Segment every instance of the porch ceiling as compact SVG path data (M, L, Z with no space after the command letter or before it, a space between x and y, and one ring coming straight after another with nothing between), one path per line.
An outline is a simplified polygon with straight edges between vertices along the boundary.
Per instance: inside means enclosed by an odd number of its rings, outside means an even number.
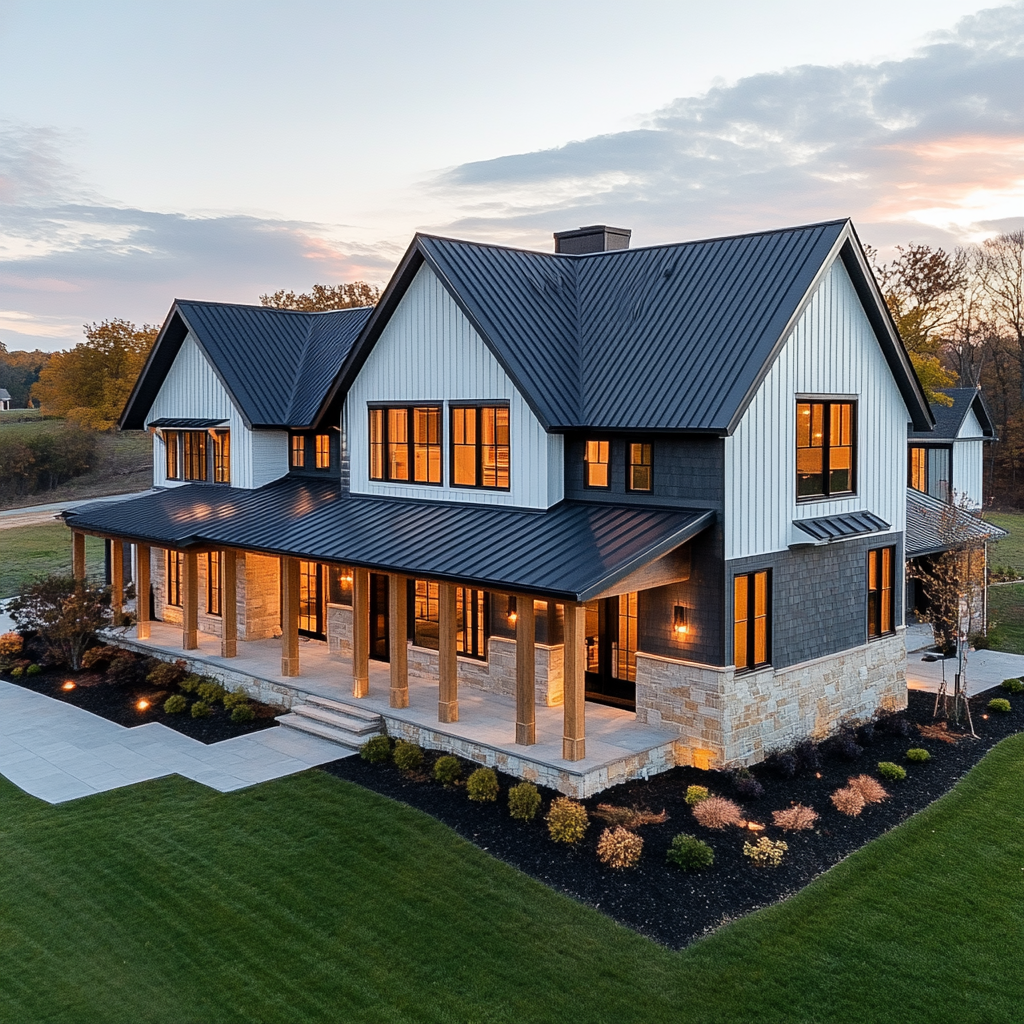
M544 512L470 505L343 495L336 483L285 478L256 490L190 484L121 502L81 506L63 515L73 529L168 547L230 547L351 565L409 576L446 580L502 591L522 592L578 601L587 600L700 533L714 521L715 512L564 502Z

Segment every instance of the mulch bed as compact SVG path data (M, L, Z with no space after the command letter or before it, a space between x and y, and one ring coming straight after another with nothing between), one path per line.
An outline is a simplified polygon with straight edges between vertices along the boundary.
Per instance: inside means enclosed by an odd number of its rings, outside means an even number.
M998 740L1024 729L1024 697L1012 697L997 687L970 700L978 739L965 738L954 744L922 738L915 727L909 739L878 730L860 755L849 761L822 750L819 770L784 779L761 764L751 771L766 791L760 799L740 799L732 773L676 768L646 781L634 781L617 786L583 802L592 814L599 802L669 813L667 823L640 826L645 848L637 868L617 871L601 865L595 851L604 823L593 817L584 840L574 847L550 841L542 815L555 792L542 789L545 805L533 823L518 822L508 816L506 789L519 780L500 774L502 792L497 803L478 804L468 800L464 788L445 788L430 779L430 769L439 754L427 752L423 769L413 777L390 764L372 764L354 756L325 765L323 770L426 812L484 850L551 887L596 908L621 923L669 947L679 949L730 920L789 897L833 865L946 793ZM779 868L757 868L741 853L744 841L757 841L754 833L736 828L716 832L698 825L683 797L689 784L706 785L713 793L736 799L747 818L768 826L758 834L785 840L790 846ZM882 782L891 795L886 802L868 805L859 817L845 817L830 804L829 795L856 774L876 775L879 761L892 761L908 769L905 782ZM673 837L683 831L711 844L716 862L704 872L685 872L667 864L664 857ZM813 831L785 832L773 826L771 812L797 802L812 806L820 815ZM934 695L911 690L906 718L912 723L933 724ZM1008 715L986 712L989 699L1008 695L1013 709ZM904 753L913 746L929 750L933 760L923 764L907 763ZM463 779L478 766L464 763Z

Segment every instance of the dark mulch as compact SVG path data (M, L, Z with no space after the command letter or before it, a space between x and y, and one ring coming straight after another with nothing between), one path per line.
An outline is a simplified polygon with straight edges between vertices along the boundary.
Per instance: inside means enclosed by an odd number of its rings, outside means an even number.
M282 714L282 709L251 701L256 717L249 723L232 723L229 711L219 704L214 706L209 717L193 719L188 711L176 714L165 714L162 703L176 690L158 690L147 684L121 686L108 683L103 673L86 671L74 672L47 669L37 675L12 678L8 672L1 676L7 681L78 707L123 726L130 727L155 721L204 743L209 744L275 726L275 716ZM144 711L137 709L138 700L146 700L150 706ZM75 682L75 689L68 691L62 688L66 681Z
M624 871L607 870L596 858L596 844L604 823L594 818L583 842L574 848L550 841L541 816L527 824L509 818L505 793L517 780L501 775L502 794L497 803L479 805L468 800L464 788L446 789L430 780L427 771L411 777L390 764L374 765L353 756L327 765L323 770L429 813L477 846L555 889L576 898L666 946L679 949L723 923L790 896L834 864L946 793L998 740L1024 729L1024 697L1010 698L1014 709L1008 714L986 714L990 698L1007 695L997 688L971 700L978 739L964 738L954 745L921 737L915 728L908 739L877 729L869 745L851 762L822 749L820 768L786 780L763 765L752 770L766 791L760 799L739 798L733 774L679 767L649 780L624 783L584 802L592 813L599 802L669 812L667 823L638 828L646 843L639 867ZM751 832L734 828L720 833L698 826L684 799L688 784L706 785L712 792L738 800L749 819L768 825L764 834L790 844L782 865L776 869L757 869L741 854L744 840L757 840ZM834 809L828 797L852 775L877 774L878 761L893 761L907 768L907 779L900 783L882 782L892 795L888 801L867 806L859 818L846 817ZM697 836L714 847L715 864L702 873L685 872L667 865L664 857L673 837L683 831ZM812 806L820 816L813 831L786 833L771 825L771 812L797 802ZM906 719L913 723L931 724L934 695L911 691ZM928 749L933 759L925 764L908 764L904 755L911 746ZM437 755L429 753L425 765L428 771ZM545 809L554 792L544 791ZM464 778L477 766L465 764Z

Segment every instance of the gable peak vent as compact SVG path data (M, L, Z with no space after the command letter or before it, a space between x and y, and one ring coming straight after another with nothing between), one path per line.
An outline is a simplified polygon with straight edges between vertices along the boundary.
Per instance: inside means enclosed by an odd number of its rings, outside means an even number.
M603 225L592 225L573 230L554 232L555 252L562 254L579 255L629 248L631 230Z

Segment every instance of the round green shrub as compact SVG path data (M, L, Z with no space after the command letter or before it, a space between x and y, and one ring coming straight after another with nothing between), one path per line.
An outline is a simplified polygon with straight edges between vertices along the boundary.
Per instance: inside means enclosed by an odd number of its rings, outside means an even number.
M385 763L391 758L391 744L389 738L385 735L379 735L369 738L360 748L360 754L363 759L373 763Z
M586 809L580 804L565 797L558 797L552 803L546 818L549 834L554 841L574 844L582 839L588 826L589 820Z
M891 781L903 781L906 777L906 770L902 767L892 762L878 762L878 773L885 779Z
M253 721L255 717L255 711L249 703L243 704L235 704L231 710L231 722L237 724L243 724Z
M434 779L446 786L453 785L459 781L462 771L459 759L451 755L445 755L438 759L434 766Z
M911 748L906 753L906 759L911 762L922 763L930 760L931 756L928 750L921 748Z
M420 746L414 743L400 740L396 744L392 756L393 760L397 767L404 771L414 771L419 768L423 760L423 752Z
M211 712L211 708L206 702L199 700L194 703L191 708L191 716L194 718L201 718L209 716Z
M990 700L987 706L990 711L998 713L1009 713L1011 710L1011 705L1009 701L1004 698L995 698Z
M1024 680L1017 678L1010 678L1004 680L1001 685L1004 690L1011 694L1020 694L1024 693Z
M530 821L535 817L541 805L541 796L536 786L532 782L525 781L509 788L508 803L510 816L515 820Z
M249 699L248 693L240 686L232 691L223 694L222 701L225 708L230 710L237 706L247 704Z
M712 866L714 859L713 850L709 845L696 837L688 834L679 834L674 837L666 855L667 862L685 870L699 870Z
M10 673L13 678L21 678L24 673L24 666L18 666L13 668Z
M200 677L204 680L197 687L197 693L201 700L212 705L223 699L226 691L217 681L209 677Z
M499 794L499 784L496 772L489 768L479 768L472 773L467 780L466 787L469 799L478 802L491 802L496 801Z
M174 694L165 701L163 707L164 712L168 714L177 714L185 711L188 705L186 698L180 694Z
M33 663L28 666L26 670L26 676L34 676L40 674L42 670L38 664Z
M186 670L182 661L175 662L162 662L157 665L147 674L146 681L158 689L167 689L179 685L186 675Z
M698 785L690 785L687 789L685 798L685 802L691 807L709 798L710 793L707 787Z
M188 674L179 682L180 689L186 693L194 693L203 680L202 677L195 674Z

